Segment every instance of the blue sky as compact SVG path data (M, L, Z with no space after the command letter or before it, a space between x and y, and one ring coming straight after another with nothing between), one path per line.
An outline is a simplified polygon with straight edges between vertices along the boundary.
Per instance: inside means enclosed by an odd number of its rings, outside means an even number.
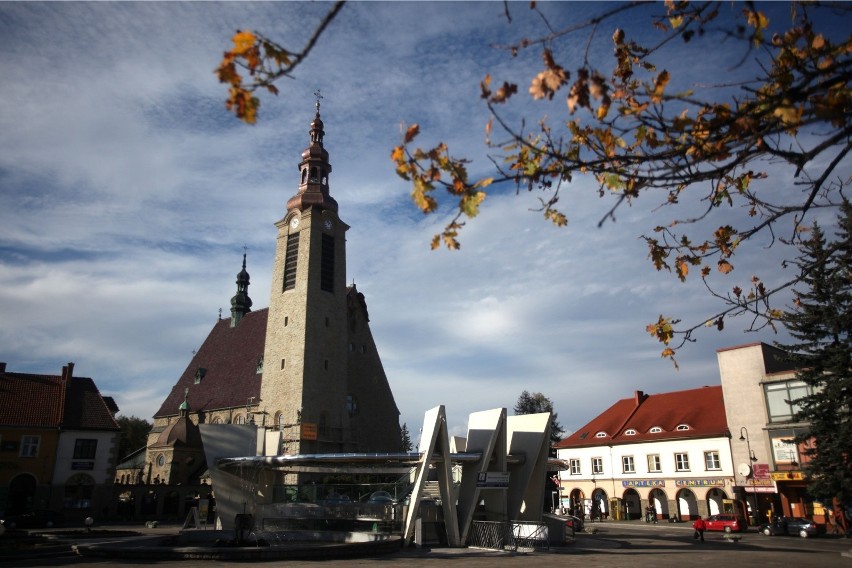
M463 433L469 412L514 405L521 391L542 392L553 401L562 425L570 432L636 389L654 393L719 383L716 348L779 338L771 333L743 334L744 323L731 323L723 334L708 330L679 355L680 371L658 356L661 348L643 329L662 312L699 322L716 308L698 280L683 284L652 269L640 235L665 217L653 196L619 212L617 223L595 227L612 202L598 198L591 180L580 180L562 197L570 225L560 230L540 220L534 195L503 190L488 198L481 216L464 228L460 252L430 251L429 241L453 212L447 207L426 218L409 202L410 188L395 173L388 154L401 139L400 124L419 122L423 146L444 139L454 155L474 158L473 174L487 171L484 127L489 115L477 95L484 75L527 81L540 64L538 49L512 58L493 46L536 34L541 22L523 3L511 3L512 24L506 24L503 3L354 2L345 7L293 78L280 81L280 97L263 96L259 124L247 127L224 111L225 89L212 74L235 29L254 29L292 49L300 48L329 4L286 2L258 3L70 3L0 2L0 301L0 358L11 371L57 374L68 360L118 402L122 414L151 418L222 311L227 318L245 245L255 308L267 307L277 222L297 187L298 155L307 144L316 88L323 92L322 114L332 166L331 189L349 229L347 278L366 294L373 334L404 421L415 434L427 409L445 403L452 432ZM733 78L740 46L704 43L704 49L672 45L667 67L683 84ZM759 247L739 259L735 284L745 285L753 272L779 280L787 275L779 264L783 251ZM539 5L557 28L596 12L601 4L552 2ZM604 25L592 59L609 58L612 25ZM561 54L583 53L585 34L562 43ZM534 109L563 119L564 101ZM649 24L619 21L635 33L649 33ZM782 16L788 4L773 6Z

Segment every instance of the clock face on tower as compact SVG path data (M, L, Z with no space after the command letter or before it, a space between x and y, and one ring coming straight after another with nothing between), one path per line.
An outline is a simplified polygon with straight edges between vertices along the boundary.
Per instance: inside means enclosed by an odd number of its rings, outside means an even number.
M332 220L328 219L326 219L323 224L323 225L326 230L331 230L333 226L333 224Z
M301 219L297 216L291 220L290 224L293 229L295 229L299 226L300 220Z

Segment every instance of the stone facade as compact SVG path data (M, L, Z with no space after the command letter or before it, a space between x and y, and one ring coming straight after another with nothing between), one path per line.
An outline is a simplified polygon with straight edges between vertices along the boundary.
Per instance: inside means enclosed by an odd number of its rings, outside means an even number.
M323 143L324 129L318 110L310 128L310 143L301 156L298 192L288 201L284 217L276 223L277 241L268 309L251 311L245 257L237 281L237 294L232 301L231 318L219 320L155 415L141 475L138 466L125 478L144 483L199 483L204 467L197 459L200 442L195 442L193 432L200 423L252 423L269 431L280 431L280 448L266 448L267 454L399 451L401 444L398 411L371 332L365 297L352 285L346 287L346 232L349 228L338 216L337 202L330 196L328 178L331 168Z

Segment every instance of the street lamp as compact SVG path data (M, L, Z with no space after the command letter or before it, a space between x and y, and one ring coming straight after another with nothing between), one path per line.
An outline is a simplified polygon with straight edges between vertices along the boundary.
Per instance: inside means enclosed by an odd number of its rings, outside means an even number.
M760 521L760 514L759 503L755 486L754 468L749 464L751 482L755 515L755 524L757 525ZM750 447L750 443L748 431L746 427L741 427L739 441L745 441L747 445L748 459L752 462L756 462L757 459Z

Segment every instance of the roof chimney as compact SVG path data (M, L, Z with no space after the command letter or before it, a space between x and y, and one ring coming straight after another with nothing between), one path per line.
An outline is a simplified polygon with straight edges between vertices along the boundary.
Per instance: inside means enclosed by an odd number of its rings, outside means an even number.
M5 373L6 371L6 362L0 362L0 373Z
M71 379L73 375L74 366L74 362L68 362L67 367L68 368L67 375L67 379Z
M635 402L636 406L638 406L645 400L646 396L644 392L640 390L636 390L635 393Z

